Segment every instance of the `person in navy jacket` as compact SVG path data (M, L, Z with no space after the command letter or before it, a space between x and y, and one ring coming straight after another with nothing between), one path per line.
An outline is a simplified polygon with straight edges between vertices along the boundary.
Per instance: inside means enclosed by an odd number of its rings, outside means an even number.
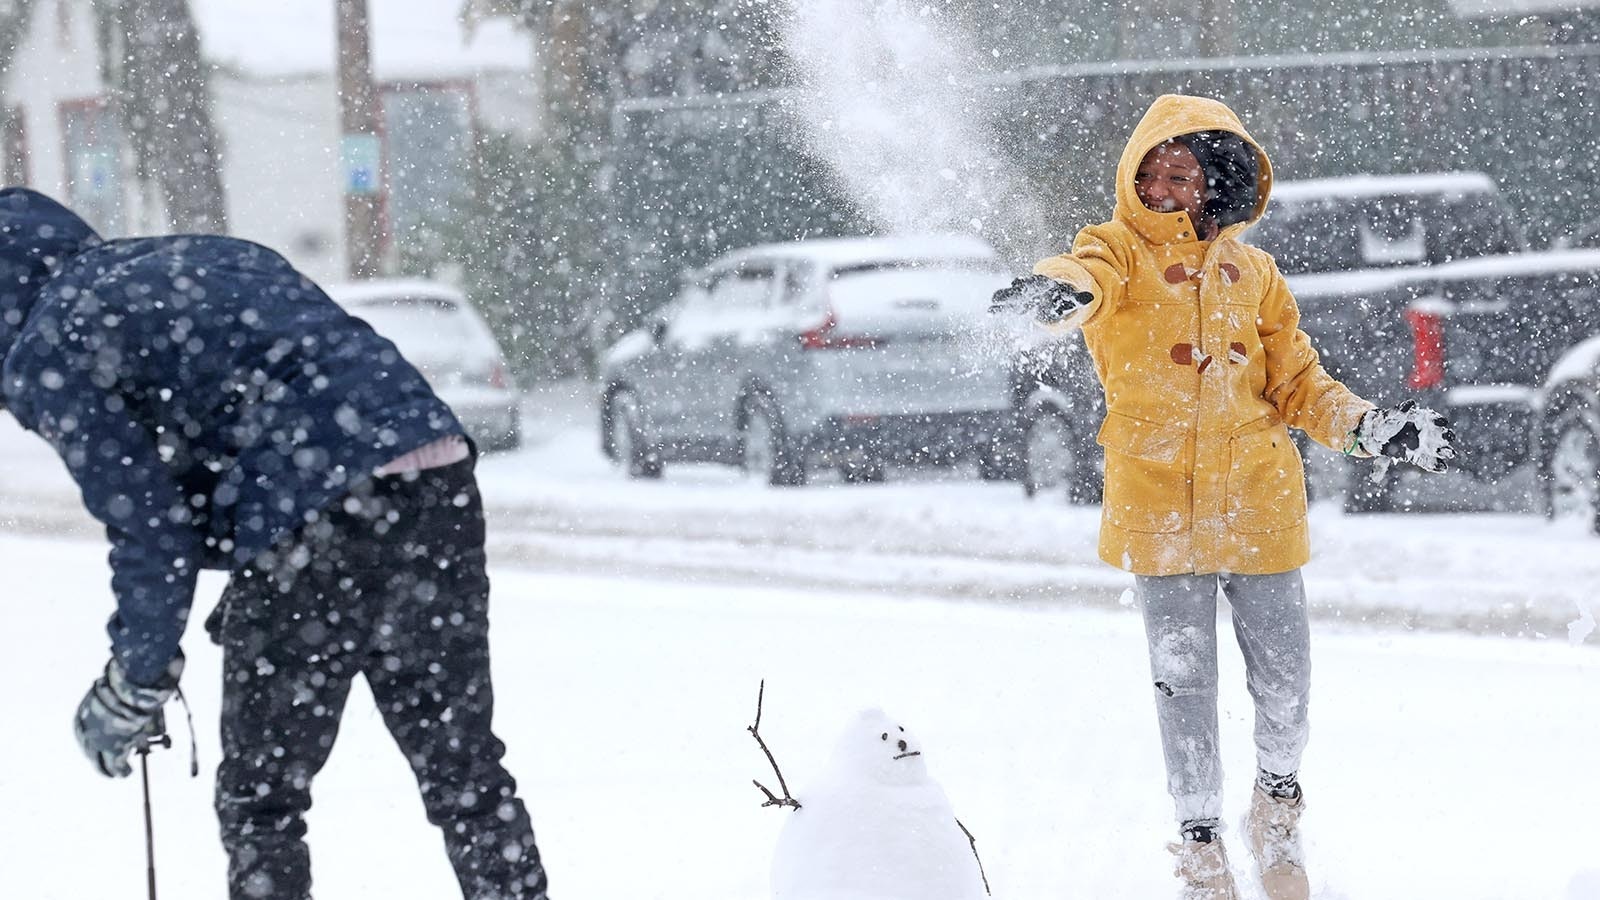
M106 527L115 611L108 625L111 658L77 710L75 732L88 757L107 776L130 775L130 754L160 730L161 709L177 690L185 659L180 647L200 568L228 569L230 582L207 626L224 649L222 744L216 799L233 898L308 898L311 884L304 821L312 779L329 756L351 680L365 676L391 732L415 771L430 821L440 827L465 898L546 898L546 880L527 814L501 761L505 749L492 732L482 507L473 472L475 453L454 415L389 341L343 310L278 254L246 240L200 235L102 240L80 217L40 192L0 189L0 404L52 445L79 486L86 509Z

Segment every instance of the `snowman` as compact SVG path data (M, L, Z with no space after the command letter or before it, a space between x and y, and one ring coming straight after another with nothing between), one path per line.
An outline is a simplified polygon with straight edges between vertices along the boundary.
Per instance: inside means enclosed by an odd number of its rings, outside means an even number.
M958 822L944 791L929 775L920 742L879 709L860 712L846 728L823 775L800 794L800 808L791 813L779 837L773 861L772 882L774 900L985 900L987 891L971 840Z

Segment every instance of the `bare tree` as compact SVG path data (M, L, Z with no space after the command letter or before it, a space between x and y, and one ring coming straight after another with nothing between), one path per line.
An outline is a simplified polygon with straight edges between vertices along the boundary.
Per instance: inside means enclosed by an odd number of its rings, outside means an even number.
M498 16L510 18L531 34L538 48L553 141L574 141L587 150L609 138L611 110L621 99L667 95L690 96L770 87L779 80L782 64L775 23L784 5L763 0L690 0L595 3L584 0L462 0L461 17L470 27L480 20Z
M95 0L100 34L101 65L121 123L131 141L137 177L141 184L156 191L175 230L190 232L222 232L227 230L226 201L222 179L219 141L211 115L206 66L202 60L198 35L188 0Z
M32 0L0 0L0 78L9 74L14 56L20 45L30 17Z

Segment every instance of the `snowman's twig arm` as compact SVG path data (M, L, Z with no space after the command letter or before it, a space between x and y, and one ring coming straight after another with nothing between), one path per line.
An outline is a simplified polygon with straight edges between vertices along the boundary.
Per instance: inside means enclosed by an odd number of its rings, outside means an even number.
M761 806L787 806L798 810L802 805L792 796L775 758L759 733L759 727L764 697L764 679L758 692L758 704L755 723L746 729L754 736L773 769L784 795L781 799L758 781L752 781L768 798Z
M986 874L976 847L976 840L974 836L961 821L957 817L956 821L957 825L968 838L975 858L977 860L986 893L986 895L993 895L987 880Z
M798 801L791 797L779 798L757 780L752 779L753 784L765 794L768 799L762 805L763 807L770 806L788 806L798 810L801 806Z

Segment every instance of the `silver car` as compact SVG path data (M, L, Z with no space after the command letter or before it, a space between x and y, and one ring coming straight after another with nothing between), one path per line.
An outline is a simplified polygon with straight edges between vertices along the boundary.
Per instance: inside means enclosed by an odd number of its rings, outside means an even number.
M451 407L480 450L515 449L521 442L520 396L508 371L501 348L484 320L460 290L442 283L419 279L377 279L326 286L328 296L394 343L409 362L416 366L442 400Z
M1554 519L1571 518L1600 536L1600 333L1574 346L1559 358L1534 396L1533 445L1546 516Z
M889 238L844 238L761 245L728 253L703 270L687 273L680 294L649 322L612 345L601 361L601 448L635 477L659 477L665 463L681 459L736 464L773 485L800 485L818 468L836 467L848 481L881 481L887 464L903 462L944 463L975 456L982 470L996 475L1009 466L1018 434L1007 361L977 346L990 295L1011 280L991 246L970 236L932 235Z

